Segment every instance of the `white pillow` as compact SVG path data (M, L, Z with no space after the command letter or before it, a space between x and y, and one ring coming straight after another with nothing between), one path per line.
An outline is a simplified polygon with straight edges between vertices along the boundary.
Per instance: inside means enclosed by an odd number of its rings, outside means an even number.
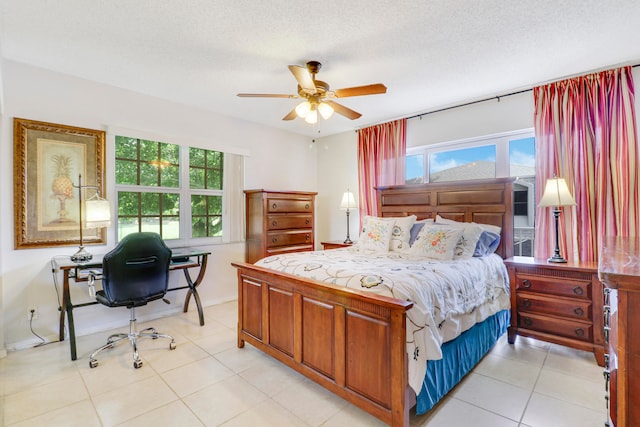
M442 260L449 260L453 259L454 252L464 230L459 227L453 227L445 225L425 224L416 239L411 248L410 253L422 255L430 258Z
M390 244L391 236L395 222L395 218L382 218L370 216L365 216L359 237L358 246L364 249L370 249L382 252L388 252Z
M493 225L463 222L460 222L444 218L438 215L436 217L436 224L444 224L463 228L463 234L455 250L454 259L461 259L473 257L479 240L483 231L489 231L499 235L502 228Z
M402 251L409 248L410 235L411 229L417 217L414 215L404 217L398 217L394 218L395 222L392 231L389 250L393 251Z

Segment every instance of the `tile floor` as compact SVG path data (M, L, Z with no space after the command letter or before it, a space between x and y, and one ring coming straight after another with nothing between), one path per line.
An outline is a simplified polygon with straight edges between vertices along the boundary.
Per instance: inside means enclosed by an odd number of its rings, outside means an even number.
M93 370L88 367L88 354L104 342L108 332L78 338L78 361L70 362L68 342L56 343L11 353L0 361L0 427L27 426L182 426L271 426L284 427L291 426L332 427L384 426L381 422L287 368L248 345L243 349L236 348L236 302L205 308L206 325L200 328L194 311L150 322L160 331L172 334L179 345L175 351L169 351L167 341L143 341L139 348L145 365L140 369L133 369L129 347L122 345L99 356L100 366ZM605 420L603 370L597 366L591 354L520 337L512 347L503 336L498 344L463 381L435 408L427 414L411 416L411 426L446 427L602 427Z

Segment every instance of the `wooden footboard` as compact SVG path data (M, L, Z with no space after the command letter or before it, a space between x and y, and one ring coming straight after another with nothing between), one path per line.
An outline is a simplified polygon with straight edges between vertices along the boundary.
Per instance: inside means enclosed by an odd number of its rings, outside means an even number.
M327 389L394 427L409 427L409 410L415 403L415 395L408 384L406 347L405 342L406 312L414 303L356 291L274 271L246 263L232 263L238 270L238 348L247 342L311 379Z

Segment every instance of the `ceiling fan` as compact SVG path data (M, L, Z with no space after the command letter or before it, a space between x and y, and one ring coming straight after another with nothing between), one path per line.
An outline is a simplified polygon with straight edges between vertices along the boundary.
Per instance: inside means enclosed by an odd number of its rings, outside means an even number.
M359 118L361 114L330 99L335 98L341 98L386 93L386 86L380 83L362 86L331 90L328 83L316 79L316 75L321 67L321 63L317 61L308 61L305 66L291 65L287 66L298 82L297 94L263 94L241 93L237 94L238 97L285 98L301 98L305 99L282 119L285 120L292 120L297 117L304 118L307 123L316 124L319 112L324 119L330 118L334 111L352 120Z

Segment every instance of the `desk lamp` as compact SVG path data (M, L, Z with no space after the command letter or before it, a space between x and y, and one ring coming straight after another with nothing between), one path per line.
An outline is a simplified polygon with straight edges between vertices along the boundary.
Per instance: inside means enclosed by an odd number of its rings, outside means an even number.
M82 193L83 189L93 189L97 192L85 202L86 215L85 222L87 228L97 228L108 227L110 224L110 209L109 202L99 197L99 187L95 186L82 185L82 178L80 173L79 178L78 185L73 185L73 187L78 189L79 218L80 244L78 251L70 257L71 261L78 264L83 264L89 262L92 258L92 254L85 250L83 244L83 210Z
M573 197L570 193L566 182L564 178L553 178L547 179L544 192L539 204L538 207L554 207L553 211L555 220L555 252L553 256L547 260L548 262L559 263L565 263L568 261L561 256L559 246L559 223L560 207L565 206L575 206L576 204Z

